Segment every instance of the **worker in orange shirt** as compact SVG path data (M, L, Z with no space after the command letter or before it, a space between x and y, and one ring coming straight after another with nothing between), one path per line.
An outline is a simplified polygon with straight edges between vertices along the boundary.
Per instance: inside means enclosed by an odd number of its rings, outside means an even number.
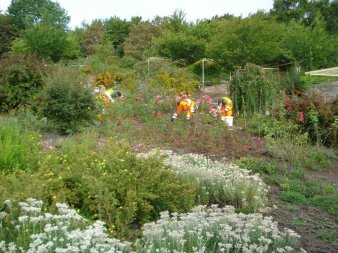
M222 120L224 120L224 117L227 116L232 116L233 104L231 99L227 97L222 97L222 98L218 100L218 106L217 108Z
M184 110L186 114L186 118L189 122L192 119L195 108L195 104L193 100L187 98L177 103L178 106L176 111L171 118L172 121L174 121L180 113Z

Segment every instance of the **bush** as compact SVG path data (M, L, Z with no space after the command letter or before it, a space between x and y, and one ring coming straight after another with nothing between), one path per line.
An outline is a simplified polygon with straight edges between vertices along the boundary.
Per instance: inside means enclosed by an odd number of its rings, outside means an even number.
M308 88L316 84L318 84L326 82L331 82L338 81L338 78L336 77L318 76L305 75L300 77L300 83L302 86L303 87Z
M110 88L115 82L116 81L114 76L109 72L105 71L107 72L101 73L100 73L96 76L95 81L95 85L98 86L102 85L103 86L107 88Z
M240 168L246 169L257 173L261 173L272 174L276 172L277 170L277 169L276 165L268 163L262 159L254 158L247 157L249 158L243 158L239 160L238 164Z
M256 175L251 175L249 171L244 169L241 169L236 165L228 163L214 162L201 155L194 154L178 155L168 151L158 151L154 150L150 152L138 155L144 157L164 157L164 163L172 166L174 171L180 178L192 180L197 183L198 203L203 204L229 204L234 206L242 211L249 212L263 209L267 201L266 197L267 189L268 188L260 178Z
M320 196L320 195L312 197L310 200L310 202L312 205L322 209L338 217L338 201L337 194L331 194L333 195Z
M43 78L45 69L42 69L42 64L37 61L34 57L30 57L26 58L14 58L2 59L0 62L0 111L6 111L17 108L21 106L32 104L34 99L33 97L37 92L41 90L44 84Z
M94 97L89 89L85 85L85 79L79 72L71 69L59 68L47 79L47 85L40 95L41 102L38 109L42 117L46 117L54 129L63 134L67 134L75 132L83 125L92 122L95 117L95 111L96 109Z
M182 92L183 92L187 94L191 94L199 84L199 82L193 78L193 76L185 70L183 69L176 69L174 72L170 73L162 71L158 73L158 74L152 82L151 81L152 86L157 87L165 88L165 89L174 94L178 94Z
M328 99L323 95L319 95L318 92L314 94L300 94L302 96L286 98L283 103L287 111L284 118L286 118L299 126L300 133L308 133L309 139L314 143L319 143L329 147L333 147L337 146L338 120L337 114L338 102L338 98ZM303 117L298 116L303 112Z
M191 182L183 182L166 166L161 162L155 159L143 160L138 160L127 145L112 138L99 140L97 135L89 135L79 140L71 138L61 150L50 151L49 155L40 161L40 170L27 178L27 175L19 178L24 182L15 181L16 186L12 186L12 195L18 190L33 197L42 199L47 205L51 205L58 201L65 202L76 209L87 218L104 220L112 233L120 238L132 238L136 235L141 224L156 219L161 211L168 210L175 212L181 212L189 210L195 203L195 184ZM41 181L35 187L35 191L28 185L23 188L28 179L32 182ZM12 178L8 177L9 181L14 182ZM93 139L101 141L93 143ZM3 184L8 185L5 180Z
M269 110L273 107L278 96L278 86L276 80L276 76L270 75L258 66L251 64L247 64L244 69L244 70L236 72L233 77L229 87L230 92L234 105L234 109L235 111L245 115L251 115L254 113L264 113Z
M27 170L31 169L33 170L37 169L39 153L41 149L39 141L39 136L38 134L28 130L22 129L18 126L16 121L12 119L1 119L0 124L0 173L12 172L15 170Z
M307 200L306 200L305 196L298 192L286 191L288 192L283 192L281 197L282 199L283 200L290 203L297 204L301 203L302 204L307 204Z

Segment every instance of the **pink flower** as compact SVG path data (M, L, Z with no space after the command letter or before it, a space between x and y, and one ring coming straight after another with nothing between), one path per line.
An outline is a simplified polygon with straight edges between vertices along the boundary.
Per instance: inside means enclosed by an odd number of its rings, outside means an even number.
M298 118L299 122L304 122L304 112L298 112Z
M158 95L154 97L158 100L162 99L161 98L161 97L162 96Z

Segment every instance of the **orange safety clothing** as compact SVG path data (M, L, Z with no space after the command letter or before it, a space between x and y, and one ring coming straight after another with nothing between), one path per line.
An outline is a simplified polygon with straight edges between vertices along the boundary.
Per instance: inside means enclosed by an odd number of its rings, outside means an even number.
M195 104L193 100L189 99L185 99L179 102L179 103L176 111L172 117L172 118L176 119L179 114L184 110L186 113L186 119L189 120L192 118L194 112L194 108Z
M222 98L219 104L218 105L218 110L219 112L222 117L227 116L232 116L233 104L231 99L227 97L222 97Z

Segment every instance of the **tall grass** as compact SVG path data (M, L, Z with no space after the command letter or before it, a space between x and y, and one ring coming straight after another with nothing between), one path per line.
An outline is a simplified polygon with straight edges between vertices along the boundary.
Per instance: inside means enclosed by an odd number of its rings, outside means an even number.
M21 170L36 169L40 150L39 137L38 133L34 133L29 130L21 128L14 119L9 118L9 119L2 118L0 122L0 172L3 173L10 172L16 170Z

